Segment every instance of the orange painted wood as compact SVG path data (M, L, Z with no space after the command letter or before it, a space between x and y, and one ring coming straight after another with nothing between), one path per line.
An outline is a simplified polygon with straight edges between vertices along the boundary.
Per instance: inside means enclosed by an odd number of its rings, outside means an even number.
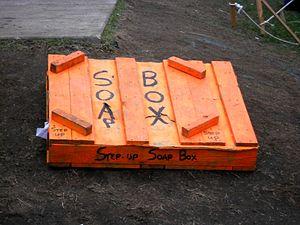
M194 106L195 110L199 120L199 118L211 115L219 115L220 111L217 107L218 99L213 94L213 87L216 85L211 78L213 75L212 71L206 67L206 77L203 79L196 79L190 76L186 77ZM224 135L224 128L218 122L218 124L207 129L202 132L202 144L215 145L225 145L227 141Z
M219 115L206 115L208 116L204 116L198 120L190 124L186 124L183 128L182 126L182 135L186 137L191 137L209 128L218 124L219 119Z
M149 139L149 145L156 146L177 146L180 144L178 139L177 128L174 115L172 108L171 102L164 70L162 63L140 62L136 64L137 66L140 83L142 90L144 110L146 115L145 119L147 123L147 127Z
M85 53L84 53L80 51L76 51L66 56L62 57L59 59L52 61L51 64L50 68L51 72L56 73L58 73L70 68L71 67L79 63L84 61L85 57Z
M230 127L226 113L223 106L222 99L221 101L219 90L214 74L211 64L205 64L207 72L206 78L208 82L210 85L212 97L216 104L215 105L219 114L219 120L217 125L208 129L202 132L205 134L210 134L212 135L206 137L213 137L214 140L218 140L218 136L212 134L216 134L219 133L223 139L225 148L227 148L230 146L235 146L230 128Z
M253 129L239 89L233 70L225 66L205 64L206 76L202 80L169 66L166 60L162 63L144 62L137 62L133 59L127 58L119 58L115 60L102 60L88 59L65 70L58 75L50 71L50 63L65 56L49 55L48 83L49 107L49 113L58 108L69 114L89 122L92 126L91 133L85 136L57 122L50 115L49 144L47 148L47 161L49 165L60 167L128 168L185 169L208 170L255 170L258 147L245 138L248 128L243 129L235 123L240 123L243 116L240 112L244 110ZM186 61L195 65L200 61ZM240 102L242 102L244 109L240 110ZM182 133L183 127L188 129ZM138 133L135 129L143 131ZM127 134L131 135L130 140Z
M124 123L127 144L144 144L149 142L147 126L146 127L144 107L143 103L141 87L139 83L136 62L134 58L115 58L118 77L120 94L121 98Z
M70 113L71 106L70 105L70 96L69 75L68 71L62 71L59 77L54 73L50 71L50 62L61 59L65 56L61 55L48 55L48 82L49 90L48 95L49 93L48 105L50 114L53 109L59 108L68 113ZM49 118L50 125L49 128L49 137L50 143L68 143L72 141L72 134L71 129L67 127L52 120L51 115Z
M92 106L91 95L91 87L90 77L88 69L88 60L86 56L85 59L82 63L75 65L68 69L70 82L70 106L71 108L70 113L76 117L80 118L85 121L87 121L92 124L93 122L92 118L93 118ZM86 135L82 135L82 134L72 130L72 140L78 142L90 143L94 143L94 133L92 132Z
M168 59L168 66L172 67L176 69L186 73L190 75L198 78L201 79L205 77L206 71L205 67L202 61L187 61L177 57L173 56Z
M217 82L219 86L220 94L229 121L235 144L238 146L258 146L257 140L245 105L240 91L235 73L230 62L220 61L213 61L212 65Z
M53 120L61 124L66 126L75 131L83 135L87 135L91 133L92 131L92 124L77 117L71 114L67 113L60 109L53 109L51 114L52 120Z
M164 66L166 75L168 82L169 91L178 129L179 140L181 144L186 145L225 145L225 138L221 129L218 125L208 129L206 133L202 132L198 134L188 138L182 135L182 127L192 123L206 116L211 115L217 115L218 111L216 107L216 99L213 98L209 81L207 78L202 79L198 79L194 77L190 76L186 76L180 71L168 66L166 61L164 61Z
M59 145L55 144L50 146L48 152L48 163L52 164L61 163L68 163L86 165L90 165L94 164L94 167L101 167L99 165L118 165L146 165L149 169L152 164L154 168L155 165L175 168L182 167L192 167L195 169L231 169L232 167L247 168L255 168L257 152L256 149L250 149L246 151L224 151L208 149L163 149L138 146L129 146L125 147L117 146L108 146L104 147L92 145Z
M114 142L114 145L126 145L125 131L124 124L122 116L122 109L118 84L118 76L116 68L115 60L101 60L89 59L89 69L91 84L91 93L93 113L93 120L95 140L95 144L104 145L110 145Z

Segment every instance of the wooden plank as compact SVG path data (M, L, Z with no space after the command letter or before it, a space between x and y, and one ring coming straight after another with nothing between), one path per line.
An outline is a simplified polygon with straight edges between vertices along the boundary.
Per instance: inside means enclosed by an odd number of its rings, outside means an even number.
M134 58L115 58L117 70L119 85L120 94L122 103L122 107L125 130L127 144L145 144L149 142L147 126L146 125L144 107L141 88L138 78L137 67L136 62Z
M203 132L203 133L208 139L219 140L220 136L225 143L225 148L232 148L236 149L236 147L233 140L231 131L227 116L221 99L219 90L217 82L214 75L213 69L211 65L212 64L205 64L207 72L207 74L206 78L208 79L208 83L210 84L212 95L213 100L215 100L216 105L218 113L219 113L219 118L218 125L216 126L212 129L210 128L204 131Z
M171 102L164 70L162 63L141 62L137 64L140 84L142 88L143 96L143 100L144 110L146 113L146 121L148 126L149 144L151 146L178 146L179 142L176 124L174 114L172 108Z
M70 104L71 108L70 113L75 116L84 120L93 125L93 114L92 110L91 91L91 87L90 77L88 69L88 59L86 56L84 61L68 69L70 80ZM90 143L94 143L94 135L95 134L91 133L87 135L83 135L75 131L72 131L72 140L80 142Z
M58 74L56 74L50 71L50 65L52 61L61 59L65 56L61 55L48 55L48 65L49 99L49 113L50 115L53 109L59 108L63 110L68 113L70 113L70 97L69 76L68 71L64 71ZM68 142L72 141L71 130L67 127L54 121L49 117L50 126L49 127L49 139L51 143L58 142Z
M183 60L180 58L173 56L168 59L168 66L172 67L176 69L186 73L197 78L201 79L205 77L206 70L204 65L202 61L189 61Z
M214 72L217 82L219 86L220 94L226 113L228 118L235 143L238 146L256 146L258 145L256 137L245 105L242 96L240 89L239 89L236 77L234 71L230 62L220 61L213 61L212 64Z
M74 52L57 60L51 62L50 70L54 73L58 73L64 70L68 69L77 64L84 61L85 59L85 55L84 53L80 51L75 51L77 52Z
M93 164L104 165L112 164L113 165L146 165L145 167L165 166L168 168L193 167L196 169L219 169L233 166L246 168L255 167L256 163L257 149L250 149L246 151L224 151L209 149L163 149L140 146L106 146L100 147L96 145L55 145L50 145L48 152L48 163L54 164L57 163L71 163L72 165L81 164Z
M118 84L118 75L116 69L115 60L99 60L89 59L89 66L91 85L92 95L93 121L94 132L95 140L95 144L104 145L126 145L125 131L122 115L122 110L119 91Z
M164 66L168 83L169 90L179 135L179 140L181 144L186 145L225 145L225 139L223 134L219 125L213 127L208 129L209 132L202 132L194 136L188 138L183 136L181 132L182 127L186 126L188 124L192 124L194 121L211 114L218 114L218 111L216 107L216 99L213 98L210 88L210 84L207 78L202 79L198 79L191 76L186 76L186 74L168 66L167 61L164 61Z
M55 109L53 110L52 111L52 116L51 114L52 120L53 120L68 127L73 130L83 135L87 135L91 133L92 131L92 124L89 123L71 114L67 113L60 109Z
M186 77L188 84L189 90L191 94L193 103L197 114L197 119L211 115L220 115L220 111L217 107L217 103L219 98L213 95L213 86L217 85L212 83L213 73L211 68L206 65L206 78L201 80L190 77L191 76ZM207 129L202 132L202 138L201 143L211 145L225 145L227 141L224 135L224 131L225 127L222 126L219 120L217 125L214 126Z
M182 127L182 135L189 138L209 128L218 124L219 119L219 115L212 115L212 114L203 117L196 121L195 120L192 124L188 124L184 126L186 127Z

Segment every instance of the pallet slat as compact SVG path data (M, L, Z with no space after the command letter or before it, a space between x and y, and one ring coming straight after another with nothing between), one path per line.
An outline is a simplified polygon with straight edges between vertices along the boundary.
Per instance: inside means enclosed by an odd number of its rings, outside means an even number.
M210 79L213 75L211 70L206 69L206 78L202 79L195 79L189 76L186 77L188 84L189 90L192 96L192 99L198 118L201 118L212 115L219 116L220 113L216 107L217 99L213 96L211 88ZM219 122L215 126L210 127L203 132L202 133L202 139L201 143L211 145L225 145L226 141L225 136L224 138L224 133ZM192 62L196 62L194 59Z
M122 118L121 102L120 99L117 74L115 62L114 60L97 60L89 59L89 68L91 83L92 106L93 110L93 121L95 137L95 144L104 145L111 145L112 143L115 145L124 145L126 144L123 119Z
M85 57L84 61L68 69L70 82L70 104L71 108L70 112L71 114L84 120L91 124L94 122L92 120L93 116L91 99L90 80L88 68L88 59L89 58ZM87 143L94 143L94 134L93 132L85 136L77 132L72 130L72 140L75 141Z
M116 65L118 76L120 94L121 98L123 115L124 123L125 128L126 140L128 144L145 144L149 142L148 133L145 118L144 108L141 88L138 79L137 67L136 62L134 58L116 58Z
M230 62L222 61L213 61L212 65L217 82L219 86L220 94L230 125L234 140L237 146L256 146L258 145L256 137L245 105L238 85L237 79L232 66Z
M67 70L61 72L57 74L50 71L50 65L52 61L58 60L63 58L65 56L59 55L48 55L48 73L49 91L49 103L48 101L49 107L49 115L51 115L52 110L58 108L70 114L71 105L70 107L70 96L69 75ZM53 122L50 116L49 119L50 124L49 131L49 137L50 143L58 142L63 143L72 142L72 136L71 129L58 123L54 121Z
M140 80L140 84L143 88L142 87L143 95L144 109L146 113L146 120L148 127L149 139L149 143L154 146L175 146L179 144L177 129L171 103L164 70L163 65L159 63L140 62L138 65L138 72Z

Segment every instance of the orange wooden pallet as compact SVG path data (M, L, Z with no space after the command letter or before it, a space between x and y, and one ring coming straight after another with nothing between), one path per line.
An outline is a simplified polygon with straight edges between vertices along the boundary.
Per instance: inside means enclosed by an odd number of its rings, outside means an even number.
M204 64L205 70L205 76L198 78L179 69L169 66L167 59L160 63L148 62L136 62L134 58L117 58L113 60L101 60L84 58L81 62L67 64L62 70L51 70L51 62L66 61L67 57L62 55L48 55L47 90L47 113L50 124L49 131L49 140L47 150L47 161L49 165L61 167L129 168L197 169L202 170L255 170L258 147L257 140L238 85L236 76L230 62L220 61L214 61L209 64ZM203 65L201 61L184 61L193 65L193 74L197 64ZM60 112L60 119L55 119L55 112ZM61 119L65 114L68 119Z

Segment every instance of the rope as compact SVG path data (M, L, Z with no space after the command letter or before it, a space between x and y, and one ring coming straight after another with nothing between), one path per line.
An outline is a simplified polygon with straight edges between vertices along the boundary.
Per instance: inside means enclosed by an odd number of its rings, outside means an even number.
M279 10L276 12L276 15L277 15L282 11L288 6L295 1L293 0L291 0ZM275 15L272 15L270 18L260 24L261 25L263 25L267 23L273 25L271 26L275 26L268 21L272 20L275 16Z
M271 37L279 41L284 42L284 43L298 46L299 44L295 42L288 41L275 36L275 35L272 34L267 31L263 28L251 18L248 14L243 8L243 6L237 3L229 3L230 6L235 6L237 8L239 15L241 11L252 23L253 23L260 29L261 29L267 34Z

